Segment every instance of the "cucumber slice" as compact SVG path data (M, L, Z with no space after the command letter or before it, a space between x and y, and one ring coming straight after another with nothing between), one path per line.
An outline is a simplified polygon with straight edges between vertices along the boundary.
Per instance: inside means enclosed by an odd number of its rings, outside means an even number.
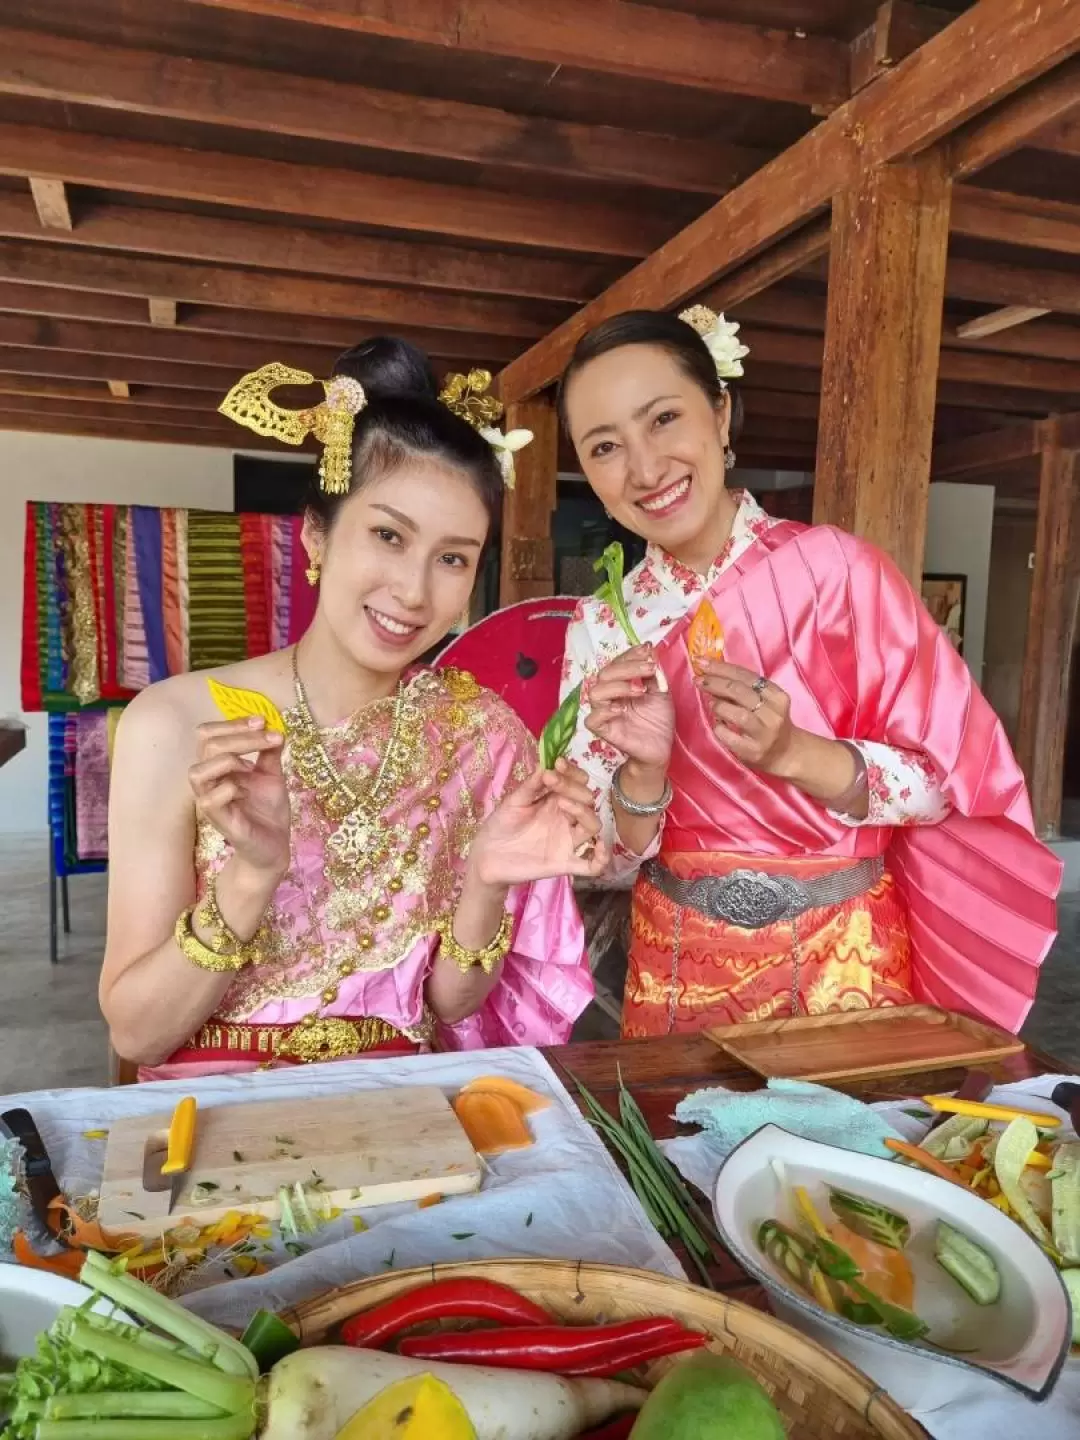
M979 1305L987 1306L996 1303L1001 1294L1001 1277L994 1260L985 1250L946 1222L942 1221L938 1225L935 1242L935 1257L938 1263L966 1292Z

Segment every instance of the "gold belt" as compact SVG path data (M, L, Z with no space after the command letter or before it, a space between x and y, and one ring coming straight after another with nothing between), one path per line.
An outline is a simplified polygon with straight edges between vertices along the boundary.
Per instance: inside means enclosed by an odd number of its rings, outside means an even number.
M410 1036L380 1017L363 1017L353 1020L333 1017L323 1018L308 1015L294 1025L277 1026L204 1024L183 1048L195 1050L226 1050L267 1059L279 1058L304 1063L314 1063L356 1055L396 1039L422 1039L418 1032Z

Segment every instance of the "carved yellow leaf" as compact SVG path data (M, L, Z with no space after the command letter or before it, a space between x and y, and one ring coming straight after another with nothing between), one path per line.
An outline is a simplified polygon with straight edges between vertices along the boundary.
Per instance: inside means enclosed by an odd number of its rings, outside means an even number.
M266 729L284 734L285 727L281 714L270 700L261 693L224 685L209 676L207 681L213 700L226 720L237 720L259 715L266 721Z
M724 655L724 633L723 628L710 601L706 598L702 600L687 633L687 647L691 663L695 671L700 672L707 663L723 661Z

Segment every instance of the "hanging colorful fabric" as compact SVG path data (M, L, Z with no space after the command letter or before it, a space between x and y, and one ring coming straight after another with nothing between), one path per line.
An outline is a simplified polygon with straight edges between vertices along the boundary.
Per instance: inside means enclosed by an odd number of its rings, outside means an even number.
M185 670L184 659L183 630L181 619L176 516L176 509L164 508L161 513L162 559L162 609L168 674L173 675L181 673Z
M236 514L191 511L188 520L188 561L190 596L190 665L195 671L234 663L246 657L246 628L239 525Z
M264 543L263 517L257 514L243 513L239 516L244 588L247 653L250 657L264 654L271 648L269 628L269 612L266 603L266 555Z
M142 689L150 683L146 630L139 587L133 512L128 511L124 545L124 590L125 596L123 634L123 665L125 685L134 690Z
M80 860L103 859L107 857L109 769L108 742L108 717L104 710L83 711L74 716L76 736L75 765L75 800L77 851Z
M138 585L144 625L148 662L148 682L153 683L168 676L168 669L162 603L162 554L161 511L150 507L132 506L131 519L134 531Z
M64 506L63 519L63 540L67 573L70 577L71 645L70 690L82 704L90 704L100 698L97 621L87 524L87 508L80 505Z
M177 556L177 578L179 606L181 668L184 673L191 669L190 652L190 594L188 522L189 510L178 508L175 512Z
M42 679L38 649L39 619L37 573L37 525L36 508L33 502L27 502L24 541L23 615L21 659L21 703L24 711L40 710L42 702Z

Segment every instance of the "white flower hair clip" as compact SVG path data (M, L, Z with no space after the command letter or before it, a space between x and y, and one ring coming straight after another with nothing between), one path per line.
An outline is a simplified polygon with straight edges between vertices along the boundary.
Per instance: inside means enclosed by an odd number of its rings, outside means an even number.
M513 489L516 481L514 454L529 444L535 437L529 429L516 429L505 433L496 426L504 413L504 407L496 397L487 393L492 383L491 372L475 369L466 374L456 373L448 376L439 397L440 401L453 412L473 426L493 448L507 489Z
M699 334L709 350L715 364L718 379L725 387L728 380L739 378L744 375L742 361L750 352L748 347L740 342L737 337L741 326L736 322L728 322L722 313L718 314L703 305L696 305L680 313L679 318Z

